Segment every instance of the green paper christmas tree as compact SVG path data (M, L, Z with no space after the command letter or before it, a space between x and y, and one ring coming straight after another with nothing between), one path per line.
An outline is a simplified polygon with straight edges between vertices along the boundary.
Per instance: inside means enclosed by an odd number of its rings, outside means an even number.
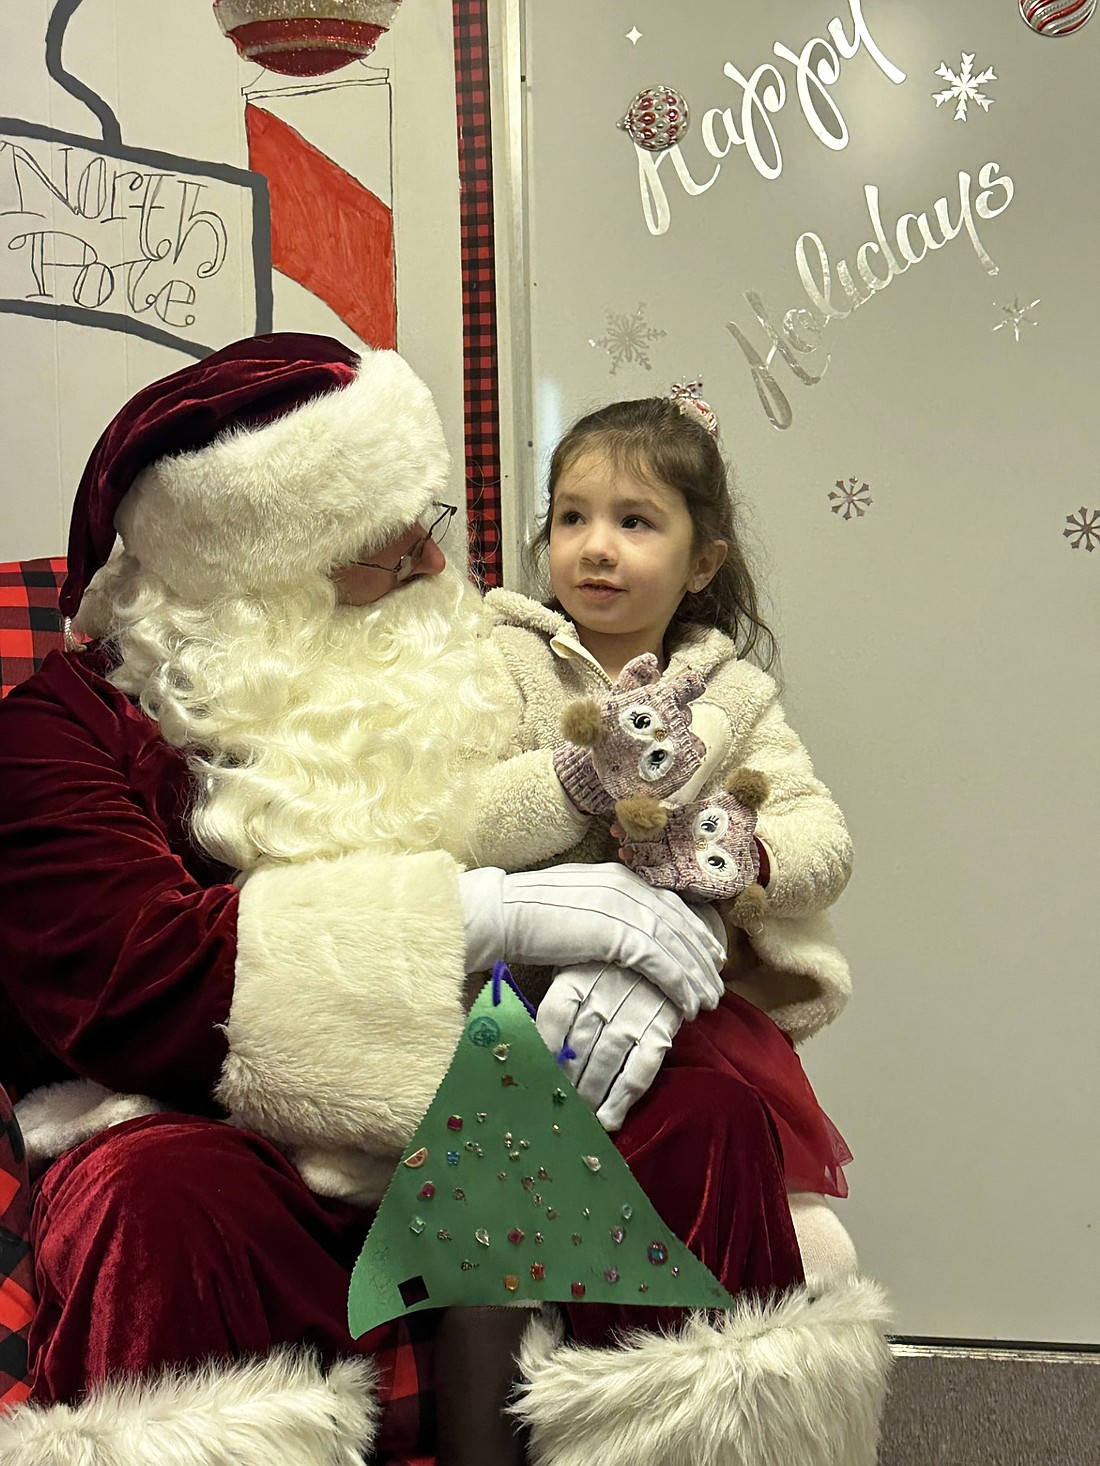
M522 1000L514 992L502 963L474 1003L451 1065L386 1191L351 1279L348 1322L353 1338L406 1312L458 1305L499 1304L518 1299L716 1308L734 1307L734 1299L663 1223L605 1131L550 1055Z

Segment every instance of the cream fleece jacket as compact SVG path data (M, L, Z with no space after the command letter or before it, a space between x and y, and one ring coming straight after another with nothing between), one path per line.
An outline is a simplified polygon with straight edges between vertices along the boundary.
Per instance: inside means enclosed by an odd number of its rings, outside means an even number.
M738 660L731 640L713 628L690 628L669 656L668 676L692 668L706 677L707 691L692 705L693 729L705 742L708 756L685 796L695 799L719 791L729 771L745 764L768 775L771 794L759 814L757 833L770 855L769 909L757 933L737 933L727 972L727 984L765 1009L797 1043L837 1017L851 992L849 972L825 912L843 891L851 870L851 844L843 816L825 786L815 776L807 752L785 718L773 679L750 663ZM474 861L515 870L550 863L615 859L618 851L606 818L582 816L571 804L552 769L552 751L560 742L563 707L578 697L602 697L610 684L604 672L581 645L568 618L512 591L494 590L485 598L492 625L490 645L501 695L518 706L517 751L480 779L470 854Z

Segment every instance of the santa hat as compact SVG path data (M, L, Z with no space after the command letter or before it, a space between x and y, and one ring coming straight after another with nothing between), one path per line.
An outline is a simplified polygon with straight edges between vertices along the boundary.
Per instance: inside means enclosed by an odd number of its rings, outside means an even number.
M59 600L64 615L75 615L88 584L111 553L117 528L126 549L186 600L202 603L222 593L290 589L340 563L376 551L419 520L446 490L451 465L438 414L428 389L402 358L392 351L370 351L360 357L333 339L280 332L238 342L143 389L115 418L94 448L77 491L70 528L67 577Z

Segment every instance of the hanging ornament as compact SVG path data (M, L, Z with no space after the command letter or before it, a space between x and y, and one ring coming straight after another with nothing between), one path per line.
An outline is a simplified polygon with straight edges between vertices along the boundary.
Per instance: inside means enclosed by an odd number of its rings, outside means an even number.
M277 73L298 76L313 76L329 73L368 56L393 21L401 0L213 0L213 9L223 33L230 38L241 56Z
M1080 29L1092 16L1096 8L1097 0L1020 0L1020 13L1026 24L1039 35L1053 37L1068 35Z
M677 144L687 132L689 113L686 101L678 91L664 86L653 86L637 94L617 126L628 134L636 145L650 151L662 151Z

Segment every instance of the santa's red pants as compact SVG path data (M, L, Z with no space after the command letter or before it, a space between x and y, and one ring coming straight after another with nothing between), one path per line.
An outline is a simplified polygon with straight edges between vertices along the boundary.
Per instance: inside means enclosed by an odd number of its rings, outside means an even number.
M127 1121L71 1150L49 1169L39 1183L31 1228L40 1302L31 1331L32 1395L39 1402L72 1401L108 1374L147 1374L161 1366L266 1353L281 1343L311 1346L326 1360L354 1352L371 1353L379 1363L383 1416L379 1452L401 1456L431 1451L431 1314L418 1314L352 1341L345 1325L349 1278L372 1214L313 1195L275 1147L249 1132L175 1113ZM729 1290L764 1295L802 1281L802 1269L786 1199L779 1148L767 1112L752 1087L735 1077L686 1068L665 1070L631 1114L615 1142L667 1223ZM588 1343L612 1341L614 1329L672 1321L671 1311L591 1305L569 1309L574 1335Z

